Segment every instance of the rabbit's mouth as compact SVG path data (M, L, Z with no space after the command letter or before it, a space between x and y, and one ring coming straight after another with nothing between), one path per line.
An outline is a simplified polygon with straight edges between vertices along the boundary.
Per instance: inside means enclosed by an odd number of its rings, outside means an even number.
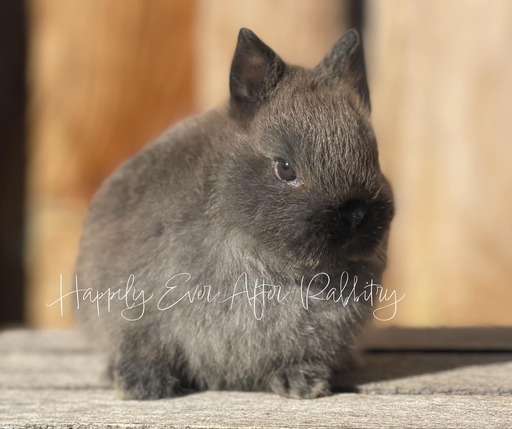
M346 230L331 232L327 232L327 240L330 248L337 248L342 255L351 259L358 256L370 256L382 243L389 230L389 224L381 224L376 226L372 225L363 226L356 231L352 231L347 234Z
M359 237L355 237L346 243L342 248L341 252L344 258L345 259L351 261L361 261L373 259L376 253L380 253L385 247L387 243L387 239L389 228L380 230L378 234L363 234Z
M389 225L375 230L379 232L373 233L364 231L359 234L355 234L348 237L345 234L333 232L327 232L321 235L316 235L317 239L309 242L308 244L301 247L299 252L295 251L295 259L298 268L309 272L330 271L346 267L346 263L350 263L375 261L375 258L380 259L386 252L387 239L389 231Z

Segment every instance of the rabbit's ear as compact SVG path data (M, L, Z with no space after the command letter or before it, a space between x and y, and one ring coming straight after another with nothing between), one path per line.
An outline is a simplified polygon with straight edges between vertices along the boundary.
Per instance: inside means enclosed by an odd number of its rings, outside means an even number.
M323 79L336 84L343 80L350 83L357 91L369 112L371 107L370 102L369 92L366 75L363 46L359 35L356 30L351 29L344 33L315 69L315 72Z
M283 75L285 68L284 62L250 30L242 28L239 33L238 40L231 68L230 77L230 86L231 100L240 107L251 108L256 107L269 98L271 93Z

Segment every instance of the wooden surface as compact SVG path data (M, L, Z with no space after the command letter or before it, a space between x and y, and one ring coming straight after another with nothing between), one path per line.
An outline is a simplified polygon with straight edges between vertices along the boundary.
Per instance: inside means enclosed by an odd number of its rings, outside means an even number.
M399 427L445 428L512 428L512 329L406 330L367 331L362 342L369 351L364 352L364 362L358 370L337 383L338 394L315 400L293 400L266 393L220 392L206 392L178 398L155 401L122 401L116 398L115 393L101 377L103 366L102 358L89 350L78 333L71 331L62 332L13 330L0 333L0 428L80 428L85 427L108 428L212 427L220 428L257 427L326 427L384 428ZM436 351L436 343L444 351Z
M26 241L27 289L27 322L34 327L71 327L70 312L61 317L56 307L46 308L45 304L56 299L61 272L69 289L78 240L89 199L101 180L119 163L178 118L223 102L228 96L229 70L239 28L248 25L287 61L312 67L349 25L347 6L362 2L334 0L151 0L79 0L69 1L35 0L28 2L29 31L30 141L27 150L29 164ZM384 172L389 176L395 191L397 210L391 233L389 267L384 285L405 296L392 323L405 326L458 325L512 325L512 291L508 281L512 276L512 215L511 122L512 64L512 0L396 0L392 1L368 0L364 2L365 47L373 109L372 114Z
M373 122L380 147L379 153L383 169L392 183L396 199L396 215L391 229L389 263L385 285L407 295L393 322L409 326L512 325L511 301L512 253L512 198L504 198L512 191L512 143L512 111L510 101L512 90L512 0L396 0L392 1L368 0L366 11L366 48Z
M29 60L30 109L28 153L29 161L28 177L26 262L28 286L26 307L27 323L35 327L72 327L72 316L67 313L62 317L51 308L48 312L44 303L51 302L59 286L59 274L67 281L71 279L84 217L91 198L103 180L121 163L158 135L171 124L194 112L194 62L193 39L195 12L195 2L178 0L124 1L78 0L62 3L49 0L28 1L30 55Z

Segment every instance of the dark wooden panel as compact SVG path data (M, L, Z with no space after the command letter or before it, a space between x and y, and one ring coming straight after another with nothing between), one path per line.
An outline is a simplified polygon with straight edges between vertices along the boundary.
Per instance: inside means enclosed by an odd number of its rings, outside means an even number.
M25 2L20 0L7 0L0 2L0 170L0 277L1 281L0 316L0 324L17 324L22 322L24 274L23 269L24 190L25 186L25 116L26 99L25 78Z

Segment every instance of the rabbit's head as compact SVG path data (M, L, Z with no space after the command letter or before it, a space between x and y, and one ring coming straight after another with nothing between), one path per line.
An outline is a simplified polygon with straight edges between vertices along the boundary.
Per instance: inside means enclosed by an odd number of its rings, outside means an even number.
M218 175L224 215L229 219L229 226L238 230L258 246L262 246L278 258L303 269L327 269L339 263L369 259L384 252L389 226L393 216L392 190L380 170L376 140L370 121L370 104L362 49L357 32L350 30L343 35L315 69L309 70L286 64L250 30L241 29L230 75L230 115L240 126L231 140L232 145L224 160Z

